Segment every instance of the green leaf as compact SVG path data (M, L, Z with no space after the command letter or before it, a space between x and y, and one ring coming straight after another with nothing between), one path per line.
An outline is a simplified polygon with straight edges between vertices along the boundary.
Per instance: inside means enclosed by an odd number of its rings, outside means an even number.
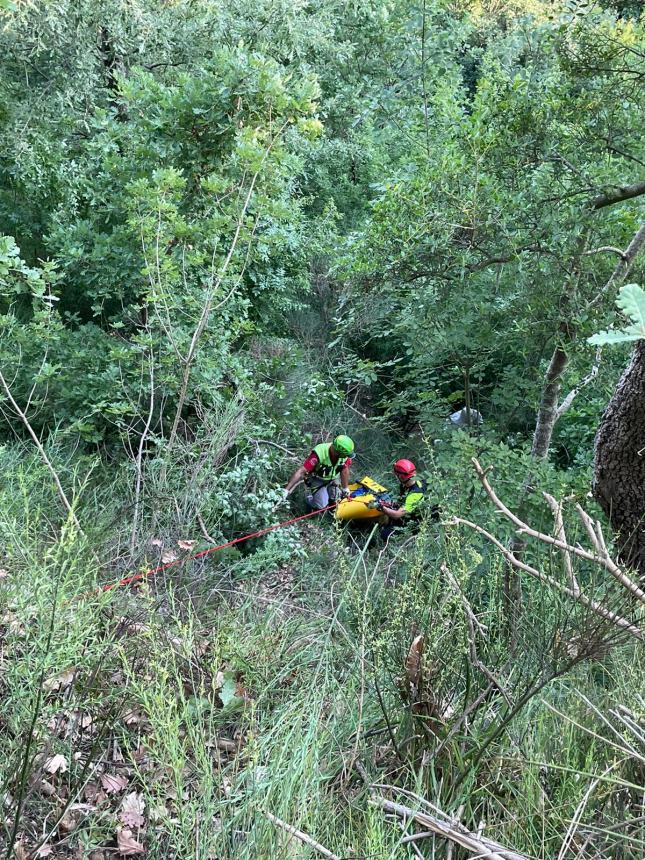
M616 302L617 306L632 320L634 324L640 328L642 336L645 336L645 290L635 283L631 283L622 287Z
M224 683L219 691L219 696L223 706L225 708L232 703L236 703L239 699L236 693L236 681L231 675L227 675L225 679Z
M587 339L590 344L600 346L608 344L617 344L637 341L645 338L645 291L639 285L632 283L622 287L616 300L617 305L632 321L632 325L627 326L622 329L601 331Z
M606 330L598 333L588 338L588 343L598 346L631 342L637 341L645 337L645 333L639 330L635 326L631 326L623 330Z

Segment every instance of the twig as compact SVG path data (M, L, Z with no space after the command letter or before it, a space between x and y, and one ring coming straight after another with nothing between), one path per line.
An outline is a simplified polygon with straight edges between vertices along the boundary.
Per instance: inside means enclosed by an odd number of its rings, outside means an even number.
M455 843L451 842L448 848L446 855L446 860L452 860L453 855L454 851ZM455 817L457 823L459 822L464 812L465 808L465 804L461 804L457 810ZM477 837L479 838L481 834L477 833Z
M263 810L263 814L274 824L278 827L284 830L311 847L323 856L329 858L329 860L341 860L338 856L320 844L307 834L288 824L267 811Z
M202 534L207 541L213 544L217 543L215 539L209 534L206 528L205 524L201 516L198 511L196 514L196 518L200 527Z
M599 616L624 630L641 641L645 641L645 632L627 620L582 594L577 594L569 587L564 585L556 580L519 560L513 553L491 534L481 527L469 521L459 518L454 518L453 523L466 525L484 536L496 546L512 566L525 572L553 588L573 598Z
M404 758L395 737L393 728L390 721L377 680L375 675L374 680L375 689L379 703L387 728L389 736L397 756L400 761L403 762Z
M571 820L558 854L557 860L564 860L571 846L580 822L581 818L588 803L589 799L599 783L601 779L593 779L578 805ZM606 776L615 766L615 762L605 770L603 776Z
M645 221L639 228L611 274L608 280L594 298L587 304L587 308L590 308L612 289L617 286L624 280L630 269L636 257L645 243ZM645 182L643 186L645 189Z
M595 249L588 250L583 252L583 256L594 255L599 253L608 252L614 253L620 256L625 262L626 256L625 252L621 249L613 246L602 246Z
M399 843L400 845L407 844L412 850L417 860L424 860L423 855L418 847L414 843L416 840L421 838L421 834L406 834L408 823L408 819L399 820L395 815L394 820L398 822L399 826L403 833L403 835ZM427 831L425 835L428 836L433 836L432 832Z
M602 356L602 347L598 347L595 354L594 363L589 372L566 396L556 409L556 422L569 409L575 398L583 388L589 384L597 377Z
M552 511L554 516L555 532L555 536L564 543L568 543L567 542L562 513L562 502L558 503L555 498L544 491L543 495ZM574 573L570 552L566 549L562 549L563 561L565 572L571 588L576 594L580 594L580 589Z
M595 552L591 552L580 547L571 545L551 536L538 531L522 521L499 499L487 478L487 470L483 469L477 459L473 458L473 463L480 481L491 501L498 510L517 527L519 534L524 534L577 556L600 565L604 568L642 603L645 604L645 592L618 567L608 554L601 531L598 534L599 524L595 523L597 532L593 541ZM588 517L580 506L576 506L579 512Z
M482 636L486 637L488 632L487 628L480 622L469 603L458 582L444 562L440 568L441 572L446 576L450 584L460 597L466 614L471 620L474 626L476 626Z
M274 447L286 453L290 458L294 459L298 459L298 456L284 446L275 442L269 440L259 439L249 439L249 443L257 445L265 445Z
M59 496L66 510L79 532L83 534L81 526L63 489L60 479L41 442L34 430L26 415L18 405L14 398L2 372L0 370L0 382L12 407L24 425L35 444L42 459L50 473L54 481L58 491Z
M478 655L476 643L475 624L484 637L487 631L478 620L460 587L445 563L443 563L440 569L461 598L468 629L469 653L471 662L475 668L479 669L500 693L505 699L510 706L511 702L508 694L504 687L494 674L480 659Z
M251 180L235 229L227 254L217 275L212 274L209 286L198 321L192 336L186 355L182 359L183 367L175 414L166 449L166 457L168 458L177 436L182 412L188 393L188 389L192 367L200 339L208 324L211 314L227 303L236 290L241 280L242 273L239 274L231 289L217 304L213 305L213 301L216 294L223 282L239 240L260 171L272 150L276 141L286 126L285 122L264 153L260 165ZM257 226L257 220L252 232L254 233ZM165 480L165 466L162 476Z
M427 838L434 835L434 831L423 831L417 833L408 835L401 839L401 844L413 843L414 841L418 841L422 839Z
M485 837L477 836L458 823L450 820L441 810L437 810L445 820L425 811L419 811L412 808L386 799L378 795L373 795L369 802L387 812L392 813L404 819L411 819L424 828L428 833L437 835L456 843L482 860L529 860L526 856L507 848L496 842Z
M135 495L132 528L130 543L130 550L131 556L134 556L138 529L139 513L141 497L141 491L143 483L143 455L146 441L149 434L153 418L155 401L154 396L154 361L151 353L149 356L149 379L150 385L149 408L146 422L140 437L138 449L135 461L136 476L135 487Z

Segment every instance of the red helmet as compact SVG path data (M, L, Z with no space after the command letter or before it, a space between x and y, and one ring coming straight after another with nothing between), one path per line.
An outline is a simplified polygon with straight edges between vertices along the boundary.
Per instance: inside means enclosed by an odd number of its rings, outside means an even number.
M394 472L399 476L407 480L416 473L416 467L414 463L407 459L398 459L394 465Z

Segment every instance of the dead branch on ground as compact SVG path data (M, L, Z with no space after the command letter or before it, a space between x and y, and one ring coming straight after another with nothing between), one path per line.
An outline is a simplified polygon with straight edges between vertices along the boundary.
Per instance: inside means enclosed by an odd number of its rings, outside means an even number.
M427 801L417 797L417 801L429 809L421 810L389 800L373 792L369 803L406 821L411 820L423 828L422 832L406 837L406 842L413 841L417 842L433 835L437 835L461 846L480 860L528 860L527 857L503 846L499 843L480 834L475 834L434 806ZM382 788L389 788L386 786L378 786Z

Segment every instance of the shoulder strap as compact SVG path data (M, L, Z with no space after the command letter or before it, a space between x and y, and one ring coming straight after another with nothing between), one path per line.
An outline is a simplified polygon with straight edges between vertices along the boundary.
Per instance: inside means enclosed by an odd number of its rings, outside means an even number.
M325 466L331 466L330 451L331 443L320 443L314 447L314 451L318 457L320 463Z

